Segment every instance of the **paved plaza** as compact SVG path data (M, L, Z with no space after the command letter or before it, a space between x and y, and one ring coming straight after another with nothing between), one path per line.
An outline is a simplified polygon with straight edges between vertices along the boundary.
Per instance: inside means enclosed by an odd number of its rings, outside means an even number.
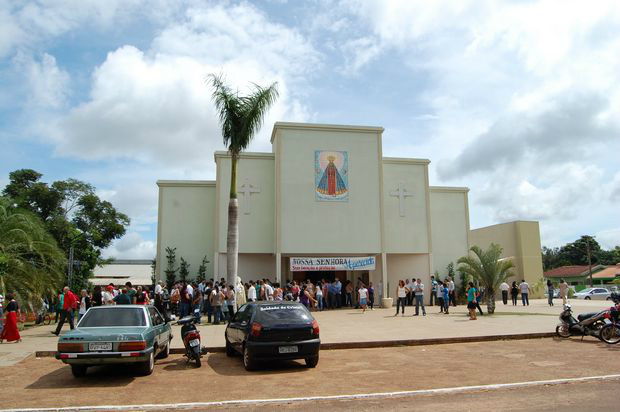
M528 307L505 305L499 302L494 316L480 316L477 321L468 321L466 314L466 306L451 307L449 315L439 314L437 306L427 307L427 316L411 317L415 312L415 307L406 307L405 316L394 317L395 308L377 309L362 314L361 310L345 309L313 313L321 328L321 339L322 343L365 342L398 340L452 338L474 336L504 335L553 332L558 321L557 317L562 307L560 299L554 307L549 307L546 300L539 299L531 301ZM0 366L13 364L37 351L56 351L57 338L50 333L56 326L50 325L31 328L22 332L23 342L0 345ZM207 325L203 324L200 328L203 344L208 347L224 347L224 325ZM583 301L573 300L571 303L576 313L594 311L608 307L609 303L605 301ZM174 338L172 348L182 348L179 326L173 325ZM69 330L68 324L62 330ZM486 305L481 306L486 313Z

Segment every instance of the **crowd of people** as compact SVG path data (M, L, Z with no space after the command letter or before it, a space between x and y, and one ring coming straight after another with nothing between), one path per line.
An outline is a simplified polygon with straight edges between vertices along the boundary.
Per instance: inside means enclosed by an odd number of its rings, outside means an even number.
M160 281L152 290L147 286L133 286L131 282L126 282L124 286L110 284L104 287L96 285L92 291L82 290L77 295L65 286L52 300L44 299L43 306L55 312L56 329L51 333L58 335L66 322L74 330L77 315L77 323L91 306L97 306L121 304L154 305L168 319L189 316L206 316L208 323L217 324L231 320L238 308L248 301L297 301L314 311L344 308L374 309L376 297L382 295L380 284L377 292L372 282L365 283L360 277L355 283L348 280L341 282L337 277L332 281L326 279L298 281L288 281L284 284L272 282L268 278L243 283L238 276L236 284L228 284L224 278L199 282L177 282L169 289ZM425 286L420 279L406 279L399 281L395 291L396 305L396 316L400 313L404 316L406 306L415 306L414 316L426 315L425 297ZM0 322L0 341L21 341L17 324L20 307L12 295L7 294L6 299L0 294L0 319L4 314L4 322ZM449 275L443 281L430 277L430 306L439 305L439 313L448 314L450 306L457 306L455 282ZM530 286L524 280L520 283L514 282L510 285L504 281L500 286L503 303L507 305L509 294L513 305L517 305L519 293L524 306L529 305ZM480 303L484 295L484 288L477 287L470 281L465 290L470 319L476 320L476 311L483 315ZM562 279L560 286L560 296L566 301L568 286ZM551 283L548 294L549 304L553 305L553 286Z

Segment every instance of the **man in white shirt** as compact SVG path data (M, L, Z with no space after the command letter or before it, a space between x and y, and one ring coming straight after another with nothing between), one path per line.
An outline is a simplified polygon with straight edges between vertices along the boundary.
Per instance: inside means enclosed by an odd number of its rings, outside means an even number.
M504 281L500 286L500 290L501 290L503 304L505 305L507 304L508 294L510 287L507 282Z
M250 281L250 284L248 290L248 301L253 302L254 302L257 300L256 289L253 281Z
M453 277L449 277L448 287L449 291L449 298L448 307L451 303L454 307L458 306L456 305L455 288L455 284L452 278Z
M426 313L424 303L424 284L421 283L421 279L418 278L415 284L414 285L414 290L416 305L416 311L414 315L412 316L418 316L419 314L419 306L421 305L423 313L423 316L426 316Z
M521 292L522 298L522 302L523 306L529 306L529 294L530 288L528 283L523 280L522 281L519 286Z
M405 285L407 289L407 306L413 306L414 296L415 279L412 278L411 280L407 279L406 278Z
M560 292L559 292L564 304L566 304L567 300L568 290L569 286L564 279L561 279L560 281L559 288Z
M269 281L268 281L266 282L265 283L265 295L267 300L269 301L273 301L273 294L274 290Z

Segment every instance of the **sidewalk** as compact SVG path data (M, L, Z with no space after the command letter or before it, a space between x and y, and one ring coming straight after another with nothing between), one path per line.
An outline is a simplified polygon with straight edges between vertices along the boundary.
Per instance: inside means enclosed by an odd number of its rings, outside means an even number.
M493 316L479 316L477 321L468 321L466 306L451 307L449 315L439 314L437 306L427 307L427 316L412 317L416 307L406 307L404 317L400 316L394 317L395 308L377 309L363 313L359 310L345 309L312 313L320 324L321 343L366 342L420 339L433 339L497 335L506 335L554 332L562 306L559 299L554 307L549 307L546 300L539 299L530 301L530 307L504 305L500 301ZM33 327L22 332L22 342L15 344L0 344L0 366L12 365L37 351L56 351L57 338L50 333L56 325ZM225 325L203 325L199 327L202 337L203 345L209 347L223 347ZM584 301L572 300L574 314L599 310L609 307L612 303L604 301ZM173 325L173 341L172 348L182 348L179 326ZM482 305L483 310L486 314L486 306ZM63 330L69 330L66 324Z

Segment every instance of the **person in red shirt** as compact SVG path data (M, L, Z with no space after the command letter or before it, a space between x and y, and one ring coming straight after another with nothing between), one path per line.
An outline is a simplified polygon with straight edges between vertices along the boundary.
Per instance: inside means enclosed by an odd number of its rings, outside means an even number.
M70 325L70 329L73 330L74 326L73 312L76 308L78 303L78 299L75 294L71 292L68 286L65 286L63 290L63 308L62 306L60 321L57 326L56 330L51 332L54 335L58 336L66 320L68 320Z

